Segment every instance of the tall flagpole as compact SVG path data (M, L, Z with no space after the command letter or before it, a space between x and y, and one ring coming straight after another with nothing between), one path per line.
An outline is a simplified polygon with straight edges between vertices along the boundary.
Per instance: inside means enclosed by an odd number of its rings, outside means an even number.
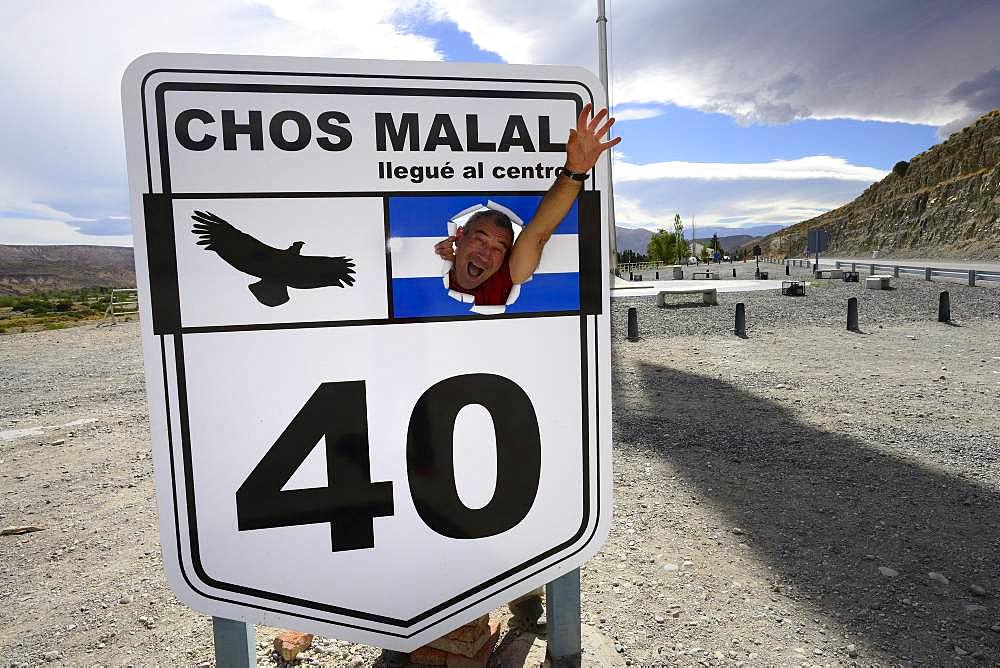
M610 108L610 98L608 74L607 29L607 20L604 0L597 0L597 12L598 54L599 74L601 82L605 88L607 104ZM610 267L613 274L617 267L615 218L614 210L613 187L611 177L611 150L607 154L609 179L608 188L608 205L609 217Z

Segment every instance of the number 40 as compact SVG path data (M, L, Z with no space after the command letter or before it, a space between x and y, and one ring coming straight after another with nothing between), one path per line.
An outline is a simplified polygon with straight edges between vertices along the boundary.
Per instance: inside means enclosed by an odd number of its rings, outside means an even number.
M539 483L541 454L537 417L528 395L512 380L493 374L467 374L449 378L432 385L417 401L410 416L406 447L406 468L411 496L418 514L431 530L450 538L469 539L491 536L511 529L524 519L534 502ZM321 383L236 492L239 531L330 522L333 552L374 547L373 519L394 515L392 483L371 481L365 381ZM491 415L495 430L497 470L494 495L488 504L478 510L465 507L457 492L454 464L454 423L460 410L470 404L481 404ZM326 441L327 487L281 491L322 437Z

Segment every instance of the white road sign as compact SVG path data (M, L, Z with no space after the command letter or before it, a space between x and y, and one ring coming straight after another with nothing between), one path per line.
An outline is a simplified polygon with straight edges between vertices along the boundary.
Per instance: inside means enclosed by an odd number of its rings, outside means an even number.
M574 68L156 54L133 62L123 79L123 105L145 361L164 563L172 588L186 604L211 615L314 632L406 652L583 564L606 538L611 513L607 171L603 158L545 235L538 206L567 158L566 137L585 105L604 106L600 85L590 73ZM541 243L542 258L535 269L514 263L518 245L507 234Z

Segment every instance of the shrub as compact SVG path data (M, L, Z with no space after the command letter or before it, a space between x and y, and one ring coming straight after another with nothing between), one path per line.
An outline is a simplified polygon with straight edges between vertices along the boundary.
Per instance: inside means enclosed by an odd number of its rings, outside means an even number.
M905 161L899 161L893 166L892 170L894 174L901 177L905 176L908 170L909 162Z

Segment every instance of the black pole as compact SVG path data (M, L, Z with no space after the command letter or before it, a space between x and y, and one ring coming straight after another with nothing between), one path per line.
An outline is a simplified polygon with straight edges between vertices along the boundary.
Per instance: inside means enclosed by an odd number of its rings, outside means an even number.
M737 336L744 337L746 336L745 318L745 307L744 303L736 303L735 324L734 332Z
M790 275L790 270L788 265L786 263L785 268L785 274L786 276Z
M858 301L856 297L850 297L848 300L847 329L849 331L855 332L859 330L858 321Z
M627 339L634 342L639 340L639 336L637 314L635 307L629 307L627 314Z
M736 278L736 270L734 267L732 270L732 274L733 278Z
M939 297L938 322L951 322L950 299L949 291L942 291Z

